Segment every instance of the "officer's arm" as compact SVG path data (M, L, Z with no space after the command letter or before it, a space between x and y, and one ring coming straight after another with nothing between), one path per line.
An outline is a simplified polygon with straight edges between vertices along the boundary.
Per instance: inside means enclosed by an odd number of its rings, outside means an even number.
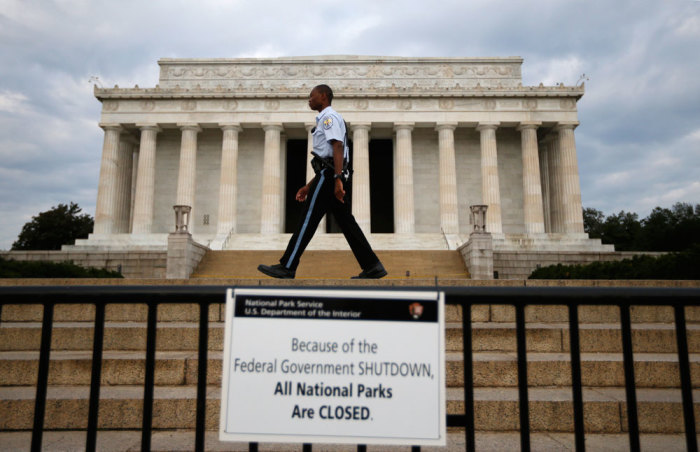
M341 174L343 170L344 156L344 145L342 141L332 140L333 152L333 157L335 174ZM345 189L344 191L343 182L341 178L336 178L335 181L334 193L336 198L342 203L344 203Z
M335 174L341 174L343 170L344 158L344 149L343 142L336 140L332 140L333 152L333 158L334 164Z
M318 173L317 175L316 173L313 178L306 184L306 187L310 187L314 181L316 181L319 177Z

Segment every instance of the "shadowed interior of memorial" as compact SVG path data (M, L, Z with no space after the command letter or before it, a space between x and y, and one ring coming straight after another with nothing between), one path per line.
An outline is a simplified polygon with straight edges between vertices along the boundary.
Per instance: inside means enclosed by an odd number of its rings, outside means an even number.
M369 163L371 231L373 233L394 233L394 212L393 165L393 140L389 139L375 139L369 141Z
M369 142L369 168L370 190L371 224L371 233L394 233L394 222L393 153L393 139L376 139ZM295 197L297 190L310 180L306 172L306 168L308 156L307 149L308 141L299 139L288 139L286 145L285 188L285 209L284 224L286 233L293 233L301 219L303 204L296 201ZM341 233L340 228L332 215L328 215L326 219L325 228L316 232ZM345 187L346 192L345 201L352 211L352 178ZM350 153L351 167L353 162L353 151L352 140L350 140Z
M300 187L307 183L306 163L307 157L307 140L292 139L287 141L286 170L285 209L285 232L290 234L294 232L301 218L302 208L303 205L295 200L295 196Z

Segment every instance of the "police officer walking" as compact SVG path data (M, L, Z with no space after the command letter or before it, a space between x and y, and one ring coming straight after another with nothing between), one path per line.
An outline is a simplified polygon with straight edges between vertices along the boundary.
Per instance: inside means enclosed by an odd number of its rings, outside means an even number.
M330 211L334 216L363 271L353 279L377 279L386 276L387 272L375 254L344 200L346 192L345 186L350 175L348 170L349 150L347 143L347 130L343 119L331 106L333 95L331 88L326 85L317 85L310 93L308 102L311 109L320 112L316 118L316 126L312 131L313 138L312 165L316 174L314 178L296 192L296 200L304 203L303 213L299 224L278 264L272 265L259 265L258 270L271 277L287 279L293 279L301 256L314 234L323 215Z

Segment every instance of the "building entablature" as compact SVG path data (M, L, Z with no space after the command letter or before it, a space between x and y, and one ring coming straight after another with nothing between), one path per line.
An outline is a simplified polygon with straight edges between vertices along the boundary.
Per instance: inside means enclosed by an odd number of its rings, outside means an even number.
M585 92L584 84L576 86L566 86L562 84L554 86L540 86L479 86L463 89L459 86L451 88L427 87L398 87L394 85L383 89L350 90L334 89L335 98L459 98L502 97L506 98L523 97L548 97L581 99ZM178 85L170 88L164 88L158 85L153 88L142 88L137 85L132 88L123 88L116 85L112 88L94 87L94 94L100 101L115 99L146 99L150 100L165 99L306 99L314 84L305 85L297 91L277 90L261 85L249 90L239 90L218 85L212 88L205 88L199 85L192 88L183 88Z
M438 122L453 122L462 125L474 124L486 120L498 121L502 123L516 125L521 122L536 121L549 124L564 121L577 121L576 101L571 98L509 98L405 99L397 98L375 99L349 99L339 98L333 105L341 112L348 123L365 122L377 124L407 121L416 123L416 127L433 126ZM286 124L298 122L300 126L314 117L305 102L297 99L160 99L156 100L134 99L110 99L103 101L101 122L131 124L153 122L161 124L194 122L206 125L229 121L250 124L272 121Z

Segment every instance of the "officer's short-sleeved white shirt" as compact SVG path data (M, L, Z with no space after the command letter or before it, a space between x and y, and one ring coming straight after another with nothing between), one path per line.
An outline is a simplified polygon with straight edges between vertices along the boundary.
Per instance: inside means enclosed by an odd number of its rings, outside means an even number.
M345 143L346 130L342 117L330 106L327 106L316 118L316 126L313 135L313 147L314 153L323 158L333 157L333 149L331 140L336 140ZM344 152L344 158L348 160L349 148L346 142Z

